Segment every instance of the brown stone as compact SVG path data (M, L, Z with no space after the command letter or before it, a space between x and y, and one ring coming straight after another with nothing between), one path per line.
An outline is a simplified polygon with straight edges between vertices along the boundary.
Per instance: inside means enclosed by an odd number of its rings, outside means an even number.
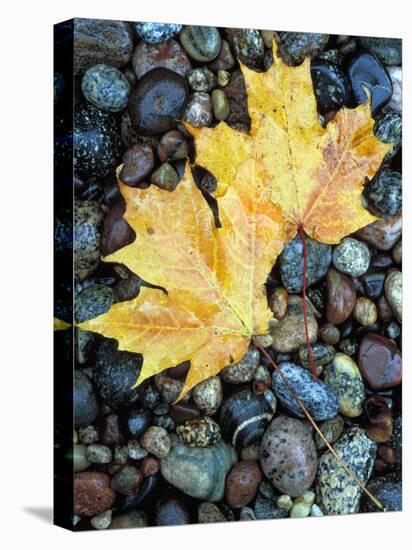
M191 64L184 50L177 41L172 39L158 44L150 44L143 41L136 48L132 58L132 64L136 74L139 79L146 73L153 69L161 67L174 71L184 77L188 75L192 68Z
M116 203L109 211L104 220L102 235L101 250L103 256L108 255L133 242L135 237L134 232L123 217L124 209L124 204L120 203Z
M141 474L142 472L143 477L147 477L153 475L154 475L159 471L160 467L160 462L158 458L151 456L145 457L142 461L140 468Z
M390 339L382 336L370 333L365 335L362 340L359 348L358 365L364 378L373 389L380 389L393 387L399 385L402 380L402 362L400 350L397 347Z
M180 402L175 404L171 405L170 409L170 413L171 417L176 424L182 423L188 420L192 420L200 416L200 409L196 405L189 403Z
M387 321L393 318L394 314L392 309L389 303L384 295L383 295L378 299L377 306L379 319L383 321Z
M183 135L179 132L175 130L171 130L162 136L160 143L157 149L158 156L161 162L183 159L188 156L188 145Z
M385 251L391 249L400 237L402 228L402 216L401 212L397 215L389 218L376 221L359 230L356 234L360 239L371 245L379 250Z
M89 471L74 474L74 513L80 516L92 517L101 513L111 507L116 497L115 491L110 486L110 478L106 473Z
M361 325L366 326L372 325L376 322L377 318L377 309L374 303L370 299L363 297L359 297L356 302L353 313L355 318Z
M277 287L272 293L270 297L270 307L276 320L281 320L286 313L287 309L288 301L288 294L286 289L282 287Z
M288 306L287 311L283 318L275 325L271 325L270 329L273 340L272 346L277 352L286 353L297 351L301 345L306 344L305 326L303 312L303 300L300 296L290 295L288 301ZM312 343L316 342L318 329L316 320L312 309L308 306L307 315L309 341Z
M354 308L356 300L356 292L353 280L332 268L327 272L327 302L326 317L329 322L335 324L342 324L350 315Z
M226 499L228 504L233 508L240 508L249 504L256 496L259 484L262 479L262 474L257 462L250 460L245 460L236 464L228 475L226 485Z
M149 176L154 166L154 155L151 146L146 144L135 144L128 149L124 154L122 159L124 164L120 172L119 176L122 182L130 186L135 186Z
M117 414L110 414L105 417L103 422L101 439L102 443L109 446L114 445L120 445L124 443L124 438L121 432L121 429L119 417Z

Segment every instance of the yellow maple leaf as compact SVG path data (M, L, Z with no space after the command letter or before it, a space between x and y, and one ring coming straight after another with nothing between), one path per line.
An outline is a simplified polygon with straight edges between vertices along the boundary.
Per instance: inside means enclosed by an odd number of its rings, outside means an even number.
M279 208L270 201L270 186L266 184L254 159L248 159L238 167L236 182L219 201L219 213L221 228L216 228L211 210L192 178L191 170L187 164L184 176L175 191L168 192L152 185L147 189L130 188L119 181L120 189L126 203L125 218L137 235L133 243L106 257L106 261L123 263L145 280L166 290L142 287L137 299L113 305L107 313L78 325L82 329L94 331L119 341L119 349L142 353L144 361L138 382L189 359L191 364L181 397L192 387L210 376L217 374L225 365L241 360L253 336L267 333L269 321L272 315L267 303L265 281L283 246L285 238L284 223Z
M371 115L370 102L360 105L354 109L342 108L324 129L319 121L310 70L310 58L306 59L300 66L290 67L277 57L277 49L274 42L273 51L273 63L267 72L258 73L240 64L246 86L251 129L248 134L236 131L223 122L212 128L196 128L186 125L195 138L196 162L214 174L218 181L217 196L222 196L236 180L238 169L246 159L253 158L260 167L263 179L271 185L273 202L281 206L284 216L289 223L288 236L293 239L299 225L314 239L330 244L337 244L345 236L376 220L361 204L361 195L366 178L372 179L391 145L380 142L373 134L374 121Z

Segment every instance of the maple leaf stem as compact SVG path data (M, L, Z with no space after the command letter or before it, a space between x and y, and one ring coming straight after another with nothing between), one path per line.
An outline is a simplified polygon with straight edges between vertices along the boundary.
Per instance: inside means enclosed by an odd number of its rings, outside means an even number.
M302 282L303 292L302 290L303 298L303 310L306 342L312 375L317 380L318 376L313 356L309 337L307 315L307 308L306 285L307 263L307 248L305 235L303 226L300 222L298 225L298 231L302 242L303 248L303 267Z
M380 510L385 511L386 510L379 500L370 492L356 475L346 464L327 440L311 415L297 394L293 387L273 360L269 354L258 342L254 341L254 345L260 350L272 366L278 373L296 401L304 414L307 418L326 446L339 463L362 490L374 503Z

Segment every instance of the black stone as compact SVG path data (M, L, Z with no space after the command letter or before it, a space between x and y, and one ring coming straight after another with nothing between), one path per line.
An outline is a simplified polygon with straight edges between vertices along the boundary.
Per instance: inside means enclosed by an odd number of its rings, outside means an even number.
M387 511L402 511L402 486L401 482L388 481L385 476L381 478L378 478L367 485L368 490L377 498ZM375 512L379 510L370 498L365 495L363 501L363 510L366 512Z
M392 95L393 89L391 80L386 70L375 55L367 51L362 51L353 57L348 69L348 76L352 89L353 95L358 105L366 102L368 97L364 89L365 86L369 91L371 95L371 106L373 113L381 108L389 102Z
M129 101L129 112L134 129L144 135L151 135L162 134L175 128L178 121L182 118L188 98L188 88L186 80L176 73L164 68L156 68L144 75L139 81L136 87L132 92Z
M384 216L394 216L398 213L402 206L402 177L400 173L387 169L382 169L370 183L367 188L368 195L370 204L381 214Z
M371 51L386 65L402 65L402 41L398 38L374 37L358 37L359 42L365 47Z
M365 295L372 300L374 300L380 297L382 293L385 279L385 273L378 272L374 273L372 272L361 276L360 280L362 284Z
M330 61L316 59L312 61L311 68L311 74L319 112L324 113L333 110L337 110L350 102L350 88L346 77L343 71L337 64Z
M74 385L74 423L76 428L89 425L96 419L99 411L98 405L92 382L88 376L79 370L75 370Z
M108 311L112 305L112 304L116 302L116 294L114 290L108 286L102 284L98 284L87 287L75 296L74 307L75 318L78 323L86 321L104 313Z
M134 409L130 411L128 416L127 423L128 431L133 437L140 438L150 425L152 420L152 414L150 410L144 409Z
M387 153L385 157L386 162L395 156L399 150L402 144L402 115L394 111L390 111L377 117L374 129L375 136L381 141L385 143L389 143L393 145L392 150Z

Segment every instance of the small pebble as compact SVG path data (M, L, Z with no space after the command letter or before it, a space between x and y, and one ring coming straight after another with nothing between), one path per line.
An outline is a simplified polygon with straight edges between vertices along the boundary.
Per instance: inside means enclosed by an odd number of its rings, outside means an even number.
M175 24L156 23L148 22L138 22L134 23L134 27L139 37L147 43L156 44L164 42L179 33L183 25Z
M326 441L332 445L336 441L338 440L342 433L344 428L344 421L342 417L338 415L339 416L326 420L319 424L319 427ZM318 433L315 433L315 441L317 450L322 450L326 448L326 445L323 439Z
M402 272L394 270L389 272L386 277L385 282L385 295L396 316L399 322L402 322Z
M193 398L196 405L207 415L213 415L219 407L222 401L223 395L222 383L219 377L213 376L196 385L193 390Z
M394 387L400 384L402 380L402 360L400 352L396 345L389 339L379 335L370 333L365 335L362 339L359 347L358 366L364 378L372 388L377 390Z
M375 136L381 141L385 143L389 143L393 145L392 150L387 153L385 157L386 162L395 156L399 150L402 144L402 115L399 113L394 111L390 111L377 117L374 129Z
M339 342L340 338L340 333L338 328L334 324L330 323L326 323L319 328L319 337L327 344L331 345L335 345Z
M137 495L141 487L143 479L142 473L134 466L129 465L123 467L119 472L114 475L111 481L111 486L116 492L126 496L130 496Z
M190 57L196 61L205 62L211 61L217 57L220 51L221 45L221 38L218 29L215 27L195 26L185 25L180 34L180 40L182 45Z
M87 100L97 108L113 112L118 112L122 111L127 107L130 91L130 86L129 82L124 74L114 67L102 64L98 64L88 69L83 77L81 85L82 91Z
M186 110L183 115L183 119L194 127L206 127L211 125L213 117L212 116L212 104L210 95L204 92L194 92L189 98Z
M364 326L368 326L372 325L376 322L377 318L377 309L375 304L368 298L361 297L357 299L353 313L354 317L360 324Z
M324 514L323 513L321 508L317 504L313 504L311 508L310 516L315 517L323 517Z
M280 320L285 316L287 310L288 302L288 293L286 289L282 287L278 287L271 293L269 304L275 318L275 319Z
M218 70L218 85L222 87L224 87L229 83L230 77L230 73L224 70Z
M144 434L141 440L142 447L152 454L159 458L165 458L168 454L170 450L170 439L167 431L163 428L155 426L151 426Z
M143 181L148 177L152 170L154 165L154 158L153 151L150 145L139 143L127 149L122 158L123 165L119 175L122 182L130 186L135 186Z
M110 486L110 478L106 473L98 472L88 471L74 474L74 482L73 486L74 494L74 513L82 517L93 517L103 512L111 507L115 499L116 494Z
M99 441L99 433L95 426L89 425L91 426L87 426L80 428L79 427L78 433L80 442L86 445L89 445L95 443Z
M157 148L158 155L161 162L183 159L187 158L188 154L188 145L184 137L180 132L171 130L173 131L168 132L163 135Z
M212 98L213 112L216 119L221 121L226 120L229 115L230 109L230 105L226 95L223 90L215 89L212 93Z
M209 92L216 87L217 81L216 77L213 72L206 67L197 67L190 72L188 76L188 80L190 87L196 92Z
M214 420L207 416L206 417L192 420L188 420L176 428L176 434L181 442L191 447L206 447L214 444L221 440L221 434L220 427Z
M228 42L224 38L221 42L221 48L218 57L209 64L209 68L214 71L219 70L223 70L228 71L226 70L232 69L235 64L235 61L233 56Z
M255 348L251 347L239 362L225 367L220 374L223 380L231 384L238 384L248 382L252 380L259 365L260 357L259 351Z
M224 515L220 510L217 505L210 502L202 502L198 508L198 523L214 523L225 522L227 521Z
M105 445L99 444L93 444L88 446L86 455L89 462L97 464L107 464L111 462L112 458L112 452L110 448Z
M339 403L339 409L342 414L349 417L359 417L362 413L362 408L365 398L365 390L361 374L355 362L349 357L342 353L337 353L332 362L325 369L324 381L333 388L337 396Z
M106 529L110 526L112 519L112 511L113 510L109 509L96 516L91 519L91 524L95 529L99 530Z
M368 247L360 241L349 237L347 237L342 240L340 244L335 247L333 253L333 263L335 268L341 272L356 277L363 275L368 269L370 262L370 253Z
M167 191L174 191L179 183L179 175L170 163L164 162L159 168L152 173L151 178L151 182L160 188Z
M393 89L391 80L386 70L375 55L370 52L365 51L357 54L351 60L348 70L348 76L357 105L367 102L368 97L364 88L368 90L371 96L371 107L373 112L377 111L389 102L392 96Z
M256 496L259 484L263 478L258 463L254 461L241 461L235 465L229 474L226 481L226 499L229 505L233 508L242 508L251 502Z
M392 82L393 90L392 96L388 106L396 112L401 113L402 111L402 67L395 66L391 66L386 68L387 69Z
M292 508L293 504L292 498L288 495L282 495L277 499L276 503L278 507L284 509L288 511Z
M156 68L164 68L172 71L185 78L193 68L185 52L176 40L171 39L159 44L149 44L145 42L141 42L136 48L132 58L132 65L135 74L139 80L147 73Z
M87 457L86 453L87 449L86 445L80 444L74 444L73 447L72 459L73 461L73 468L74 472L80 472L87 469L90 465L90 462Z
M377 176L372 180L368 186L368 196L370 204L381 216L394 216L398 213L402 206L402 177L400 173L385 168L379 172Z
M400 239L395 245L392 251L392 255L393 259L397 264L401 264L402 262L402 242Z

